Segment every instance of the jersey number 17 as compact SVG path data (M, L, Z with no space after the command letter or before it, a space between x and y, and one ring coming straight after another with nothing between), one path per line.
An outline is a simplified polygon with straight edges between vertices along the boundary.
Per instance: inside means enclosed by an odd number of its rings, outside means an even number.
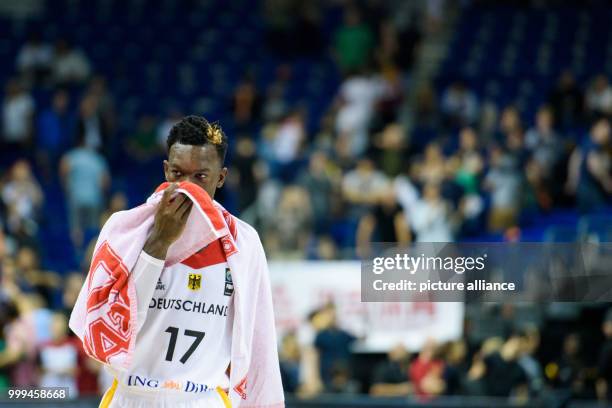
M183 334L186 336L193 337L194 339L192 344L180 359L180 362L184 364L190 357L194 352L203 339L206 333L197 331L185 329ZM166 333L170 333L170 340L165 359L167 361L172 361L177 339L180 330L176 327L169 326L165 331Z

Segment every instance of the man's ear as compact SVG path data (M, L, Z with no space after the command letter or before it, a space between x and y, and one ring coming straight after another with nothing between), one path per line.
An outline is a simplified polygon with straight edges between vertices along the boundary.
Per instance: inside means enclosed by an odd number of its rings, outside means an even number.
M217 183L217 188L221 188L224 184L227 174L228 170L227 167L223 167L219 175L219 180Z
M168 160L164 160L163 163L163 169L166 181L170 182L169 173L170 175L169 168L169 164Z

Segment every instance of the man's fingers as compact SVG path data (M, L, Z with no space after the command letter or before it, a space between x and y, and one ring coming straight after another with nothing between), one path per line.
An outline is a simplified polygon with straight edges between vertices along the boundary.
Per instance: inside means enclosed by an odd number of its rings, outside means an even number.
M191 203L191 201L186 195L182 194L181 195L182 200L178 203L176 207L175 212L180 212L182 208Z
M165 205L168 205L171 199L172 195L177 188L177 184L175 183L171 183L170 186L165 189L162 198L161 202Z
M178 210L181 220L186 220L186 219L190 213L192 206L193 202L189 199L187 199L185 204L182 205Z
M185 200L189 200L184 194L180 193L175 196L175 197L168 208L171 213L175 213L182 204L184 204Z

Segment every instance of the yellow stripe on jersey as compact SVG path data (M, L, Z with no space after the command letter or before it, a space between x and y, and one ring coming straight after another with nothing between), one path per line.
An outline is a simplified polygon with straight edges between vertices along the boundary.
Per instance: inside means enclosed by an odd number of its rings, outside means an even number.
M106 392L104 395L102 400L99 406L99 408L108 408L113 398L118 385L118 381L115 377L111 386Z
M231 403L228 396L224 390L220 387L215 388L220 395L224 403L224 407L227 408L232 408Z

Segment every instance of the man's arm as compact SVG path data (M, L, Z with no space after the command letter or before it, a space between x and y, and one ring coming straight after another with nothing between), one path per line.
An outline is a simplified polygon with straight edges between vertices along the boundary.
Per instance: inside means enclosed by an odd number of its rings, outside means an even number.
M137 307L137 324L136 332L139 332L145 321L151 299L152 299L157 283L164 266L164 261L153 257L142 251L131 273L136 291Z
M142 326L146 318L150 302L153 296L157 282L164 267L164 261L169 247L181 234L185 227L192 205L191 200L183 194L172 199L172 194L177 188L177 184L173 184L165 190L156 212L153 229L132 271L132 275L136 290L138 317L137 332Z

